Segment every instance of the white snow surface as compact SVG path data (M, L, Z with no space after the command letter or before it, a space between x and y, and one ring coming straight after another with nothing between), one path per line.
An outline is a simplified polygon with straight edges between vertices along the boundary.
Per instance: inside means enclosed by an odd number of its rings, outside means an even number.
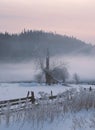
M89 110L82 110L78 112L74 113L70 113L70 112L65 114L64 116L56 118L52 121L51 122L47 121L44 121L41 125L39 124L34 126L33 127L30 119L30 122L24 122L23 124L23 120L19 121L17 120L16 122L12 121L10 123L6 123L5 124L6 120L4 117L2 120L0 118L0 130L95 130L95 124L92 123L95 121L93 121L95 114L95 110L91 109ZM64 91L69 89L73 87L74 88L80 89L81 87L88 88L91 86L93 88L95 88L95 86L87 85L75 85L73 84L68 86L58 85L47 86L43 84L41 85L34 83L0 83L0 101L3 100L13 99L18 98L26 97L28 91L34 91L35 95L35 97L39 97L39 95L38 93L42 91L47 93L50 94L51 90L53 91L53 95L64 92Z
M47 86L43 84L41 85L34 83L1 83L0 86L0 100L5 100L19 98L26 97L29 90L30 91L34 91L35 95L35 97L39 97L39 94L37 93L41 92L45 92L49 94L51 93L51 89L52 90L54 95L55 95L64 91L67 89L70 89L67 87L65 87L61 85L57 85Z
M26 97L29 90L30 91L34 91L35 95L35 97L39 97L39 94L37 93L41 92L45 92L49 94L50 94L52 90L53 94L54 95L55 95L63 92L71 88L75 88L78 89L82 87L85 88L89 88L90 86L94 88L95 88L95 85L91 86L92 85L87 85L83 84L85 85L82 85L78 84L80 85L71 84L67 86L61 85L60 84L56 85L49 86L44 84L30 83L0 83L0 101L2 100L6 100L18 98Z

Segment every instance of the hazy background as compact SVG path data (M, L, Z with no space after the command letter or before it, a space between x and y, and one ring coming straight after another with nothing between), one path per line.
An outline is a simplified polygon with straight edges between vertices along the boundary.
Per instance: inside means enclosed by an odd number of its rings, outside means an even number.
M63 66L63 63L65 63L68 69L70 75L70 79L72 79L74 73L77 73L81 80L95 80L95 60L92 59L94 58L88 57L57 57L53 58L53 60L51 60L51 62L54 61L54 66L59 66L59 67ZM40 68L39 69L38 63L40 62L37 62L37 61L33 63L33 60L32 62L30 61L31 62L16 63L18 64L14 63L13 64L7 63L6 64L2 63L0 65L0 81L30 81L34 80L35 75L38 73ZM54 60L55 58L56 58L58 59Z
M19 32L25 28L28 29L41 29L43 30L56 32L62 34L66 34L72 36L72 35L79 38L80 39L90 43L95 44L95 0L0 0L0 31L4 31L3 32L7 31L12 33L15 32Z
M19 33L25 28L25 29L40 30L50 31L54 32L55 35L57 33L65 35L64 34L78 38L88 43L95 45L95 0L0 0L0 32L2 32ZM0 33L0 76L0 81L7 81L28 80L32 80L34 75L37 71L36 64L34 64L32 60L15 63L17 62L10 63L5 59L9 59L16 60L15 58L19 58L18 61L25 58L26 57L32 56L31 48L33 48L31 43L36 43L35 38L38 42L39 41L39 37L34 37L34 41L30 36L30 43L24 40L25 36L24 33L21 33L20 36L16 35L11 36L7 33L4 34ZM87 45L83 42L72 37L71 38L67 37L66 36L65 40L61 40L61 39L57 41L55 36L55 40L54 41L50 34L50 37L46 37L45 41L41 36L41 42L46 49L46 44L47 46L49 42L53 43L52 48L56 41L56 47L54 48L52 52L57 50L59 46L57 43L64 43L62 42L67 43L63 45L66 46L62 48L63 44L62 45L57 52L63 52L61 51L68 53L68 52L72 53L76 56L76 52L82 52L86 54L86 55L91 54L90 56L64 57L65 59L64 61L68 61L68 69L70 73L71 77L75 72L79 75L81 79L95 79L95 70L94 65L95 67L95 61L93 56L95 53L95 46L90 45ZM63 62L63 56L60 55L59 59ZM34 48L39 47L34 44ZM4 58L5 63L1 62ZM23 55L20 57L21 53ZM51 49L51 45L49 45L50 47ZM72 45L71 43L72 40ZM26 45L28 44L29 46ZM41 45L40 48L42 47Z
M65 61L68 61L68 67L69 65L68 69L71 75L72 78L72 74L77 73L80 79L83 80L95 80L95 62L94 57L67 57Z
M0 81L30 81L34 80L34 76L36 75L39 70L39 60L44 60L45 63L45 61L47 53L47 48L48 48L50 55L50 63L54 63L54 66L59 65L59 67L65 65L62 63L66 62L67 64L68 70L70 74L70 78L72 78L73 74L76 73L78 74L81 80L94 80L95 74L95 50L95 46L86 43L80 40L73 37L69 37L65 35L64 36L53 33L49 33L40 31L34 31L30 30L27 31L23 30L25 31L19 34L14 34L10 35L9 33L0 33Z

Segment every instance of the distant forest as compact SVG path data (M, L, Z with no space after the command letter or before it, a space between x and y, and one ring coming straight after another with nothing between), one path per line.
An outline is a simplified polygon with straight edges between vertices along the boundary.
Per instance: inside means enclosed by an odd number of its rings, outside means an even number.
M16 61L29 60L35 58L40 55L41 56L45 56L46 50L48 47L50 51L50 53L52 56L59 55L81 55L95 55L95 46L90 45L92 44L87 44L84 42L78 39L73 37L69 37L65 35L61 35L50 32L38 31L27 30L29 31L24 30L24 31L18 34L10 34L6 32L4 33L0 33L0 61Z

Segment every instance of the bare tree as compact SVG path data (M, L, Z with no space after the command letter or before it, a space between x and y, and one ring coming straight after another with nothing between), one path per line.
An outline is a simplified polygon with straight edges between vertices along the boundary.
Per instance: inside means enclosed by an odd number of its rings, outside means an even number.
M51 66L50 63L50 58L49 51L47 48L46 60L45 61L45 65L42 59L39 61L40 65L40 68L42 72L42 74L37 74L39 75L35 77L37 78L39 82L42 80L42 76L44 75L45 79L44 79L46 83L46 84L50 85L56 83L61 83L59 82L63 83L67 81L65 80L69 77L69 73L67 68L65 64L61 63L61 65L56 65L56 62L54 66Z
M49 50L47 49L46 62L46 68L44 69L46 81L46 84L50 85L51 84L51 80L52 76L51 78L50 67L50 61Z

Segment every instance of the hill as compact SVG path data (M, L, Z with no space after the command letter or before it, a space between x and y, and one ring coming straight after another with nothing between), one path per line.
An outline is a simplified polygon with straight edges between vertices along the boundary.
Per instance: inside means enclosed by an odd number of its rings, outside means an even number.
M50 32L38 31L34 31L30 30L26 31L25 30L19 34L10 34L6 32L4 33L0 33L0 61L16 61L27 60L32 59L40 55L43 56L45 55L45 52L48 47L50 51L50 53L52 56L57 55L94 55L95 50L95 46L91 45L92 44L87 44L84 42L76 38L67 36L65 35L61 35Z

